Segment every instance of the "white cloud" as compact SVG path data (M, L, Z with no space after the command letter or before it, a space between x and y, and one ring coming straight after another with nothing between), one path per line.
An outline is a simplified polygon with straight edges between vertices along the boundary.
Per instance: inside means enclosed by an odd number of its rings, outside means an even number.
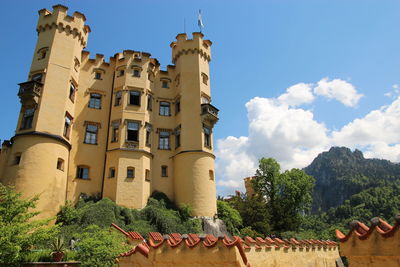
M287 92L278 97L278 101L279 101L284 104L286 104L290 106L297 106L310 103L314 100L314 96L312 92L311 84L299 83L297 84L292 86L288 88L287 87Z
M329 81L329 78L324 78L319 81L317 85L314 89L314 93L318 95L324 96L331 99L336 99L342 103L346 106L351 107L355 107L360 99L364 95L357 93L357 92L353 85L345 81L340 79L336 79Z
M254 174L258 164L257 160L262 157L273 157L280 163L283 169L302 168L308 165L320 153L327 150L332 146L346 146L352 149L357 148L363 151L366 157L375 157L388 159L394 161L400 161L400 96L390 104L370 112L364 117L353 120L339 130L328 129L324 124L316 121L312 111L294 107L300 103L308 103L303 101L293 101L293 99L307 99L302 97L294 98L288 96L298 94L288 89L286 93L276 98L267 98L255 97L246 103L249 123L249 135L237 138L232 136L217 141L216 152L217 157L216 166L219 193L227 193L232 194L235 189L244 191L243 178ZM308 87L304 84L300 84L304 88ZM350 83L347 87L354 88Z

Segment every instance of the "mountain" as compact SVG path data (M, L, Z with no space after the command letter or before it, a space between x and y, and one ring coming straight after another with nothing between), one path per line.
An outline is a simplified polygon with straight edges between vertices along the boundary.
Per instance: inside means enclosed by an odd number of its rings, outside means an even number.
M376 159L365 159L362 152L356 149L353 153L349 148L343 147L332 147L328 152L324 152L318 155L309 166L304 169L306 173L313 176L316 180L314 192L312 212L317 213L324 212L333 207L337 207L345 202L345 200L349 200L353 195L361 193L366 190L372 190L379 187L398 187L400 184L400 165L386 160Z

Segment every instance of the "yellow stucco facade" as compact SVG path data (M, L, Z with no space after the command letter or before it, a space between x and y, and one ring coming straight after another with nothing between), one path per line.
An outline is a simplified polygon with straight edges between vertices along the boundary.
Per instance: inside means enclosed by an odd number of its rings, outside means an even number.
M89 52L83 50L86 46L90 29L85 23L86 17L78 11L68 16L66 6L55 5L52 11L40 9L37 27L38 37L27 82L21 83L18 95L21 101L21 109L15 136L3 143L0 156L0 182L14 186L27 197L40 194L38 209L42 211L42 217L54 216L67 200L76 202L82 195L108 197L120 205L131 208L143 208L152 192L160 191L179 204L191 204L195 216L213 216L216 212L216 188L214 174L214 161L212 137L212 130L218 119L218 109L211 105L209 66L211 58L211 41L203 39L203 33L194 33L190 40L186 34L179 34L171 44L173 65L168 65L167 70L161 70L159 62L148 53L130 50L117 53L107 61L98 53L92 59Z

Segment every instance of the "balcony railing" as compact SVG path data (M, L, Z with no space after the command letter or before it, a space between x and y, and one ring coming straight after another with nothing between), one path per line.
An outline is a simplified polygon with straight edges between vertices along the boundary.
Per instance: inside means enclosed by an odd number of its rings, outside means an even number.
M124 147L130 149L137 149L139 146L139 142L135 141L126 140L124 144Z
M217 108L210 104L201 104L201 115L204 121L205 120L206 120L213 124L215 124L218 120L218 114L219 110Z
M37 103L38 102L38 98L40 97L43 86L43 84L37 81L27 81L29 82L20 83L19 86L20 86L18 94L21 100L21 102L32 100Z

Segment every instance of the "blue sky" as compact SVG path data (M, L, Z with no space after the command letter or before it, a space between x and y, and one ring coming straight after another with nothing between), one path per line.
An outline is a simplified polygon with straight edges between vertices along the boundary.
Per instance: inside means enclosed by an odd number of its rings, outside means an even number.
M394 161L400 161L400 124L396 119L400 112L397 87L400 82L400 1L277 1L93 1L15 1L0 1L2 13L0 18L2 42L0 48L3 52L1 69L3 74L0 126L0 139L7 139L13 136L20 105L17 95L17 84L26 80L36 40L37 11L42 8L51 9L52 5L59 3L69 6L69 12L79 11L85 14L92 29L87 48L92 54L101 53L108 57L125 49L139 50L149 52L165 66L172 63L169 44L183 29L183 22L185 18L187 33L197 31L197 10L202 9L205 37L213 41L210 79L214 105L220 109L220 120L214 129L218 190L219 194L228 194L239 188L243 188L241 179L253 173L257 165L257 159L263 156L277 158L283 168L304 167L319 153L333 145L342 145L362 149L366 156L384 158Z

